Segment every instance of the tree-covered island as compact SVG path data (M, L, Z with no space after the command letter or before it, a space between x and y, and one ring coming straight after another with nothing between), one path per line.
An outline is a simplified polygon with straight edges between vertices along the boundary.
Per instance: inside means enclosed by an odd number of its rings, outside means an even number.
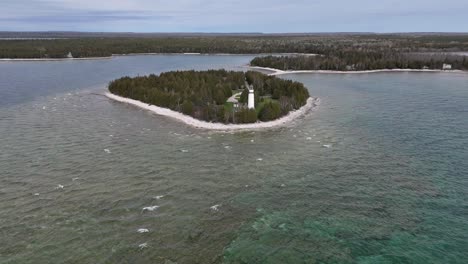
M162 73L158 76L153 74L148 76L136 77L124 77L110 82L109 90L112 94L177 111L203 121L231 124L253 123L260 121L271 121L286 115L292 110L296 110L305 105L309 96L308 90L301 83L277 78L253 71L245 72L240 72L221 70L209 70L207 71L177 71ZM254 93L255 108L249 108L247 104L249 91L253 89Z

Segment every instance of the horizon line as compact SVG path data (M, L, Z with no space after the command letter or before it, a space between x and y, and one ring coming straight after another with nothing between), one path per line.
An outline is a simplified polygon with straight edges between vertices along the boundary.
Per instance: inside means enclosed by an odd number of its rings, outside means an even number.
M234 31L230 32L208 31L182 31L160 32L156 31L152 32L122 31L71 31L49 30L30 31L26 30L22 31L4 30L0 30L0 33L80 33L103 34L256 34L267 35L290 34L468 34L468 31L464 32L458 31L393 31L389 32L369 31L327 31L305 32L250 32Z

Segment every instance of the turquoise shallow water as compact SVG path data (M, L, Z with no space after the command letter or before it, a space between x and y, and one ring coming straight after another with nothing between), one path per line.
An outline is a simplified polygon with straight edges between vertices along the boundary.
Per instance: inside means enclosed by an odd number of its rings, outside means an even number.
M285 128L257 132L217 133L196 129L99 96L107 82L123 75L135 75L177 69L237 68L250 60L248 56L137 56L98 61L0 63L0 133L2 150L0 154L0 263L466 263L468 259L468 135L468 75L436 73L388 73L353 75L296 74L282 77L304 82L312 95L322 99L319 109ZM152 212L142 208L156 205L160 207ZM137 233L140 228L147 228L149 233Z

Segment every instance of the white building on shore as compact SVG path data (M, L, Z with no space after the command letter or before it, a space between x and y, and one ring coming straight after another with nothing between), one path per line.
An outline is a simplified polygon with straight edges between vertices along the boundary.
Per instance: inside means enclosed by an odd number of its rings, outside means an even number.
M443 70L452 70L452 65L450 64L445 64L444 62L442 69Z

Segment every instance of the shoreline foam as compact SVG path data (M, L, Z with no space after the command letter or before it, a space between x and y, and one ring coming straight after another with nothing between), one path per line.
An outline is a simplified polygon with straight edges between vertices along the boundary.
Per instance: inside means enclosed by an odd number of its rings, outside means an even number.
M381 69L375 70L353 71L344 71L322 70L286 70L286 71L273 68L265 67L253 66L247 65L248 68L262 70L271 71L273 72L267 75L274 76L287 74L308 73L331 74L360 74L371 73L394 72L418 72L451 73L465 73L465 71L459 70L446 70L424 69Z
M321 100L312 97L308 98L306 105L297 110L291 112L287 115L273 121L252 123L248 124L233 124L213 123L196 119L190 116L165 108L147 104L140 101L115 95L106 91L105 96L116 101L133 105L152 112L156 114L169 117L177 120L196 128L203 129L224 131L243 130L252 130L272 128L283 126L304 115L308 112L316 108L319 104Z

